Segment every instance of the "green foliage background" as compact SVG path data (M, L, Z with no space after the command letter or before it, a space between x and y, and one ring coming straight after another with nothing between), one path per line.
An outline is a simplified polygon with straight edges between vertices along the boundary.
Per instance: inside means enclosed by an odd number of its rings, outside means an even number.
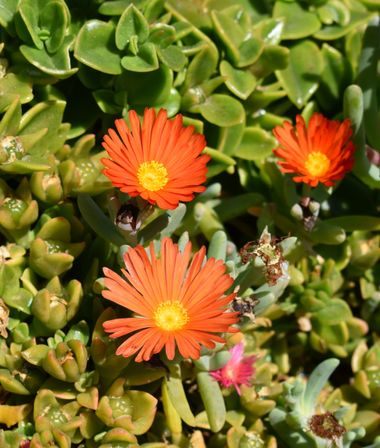
M331 411L348 430L337 446L380 448L380 335L379 202L380 171L377 152L380 148L379 102L380 2L376 0L114 0L0 0L0 305L0 446L14 448L31 439L31 447L226 447L327 447L336 442L314 437L307 425L312 414ZM137 241L144 245L167 236L209 247L208 255L225 260L242 298L258 297L255 322L245 319L241 326L248 354L259 355L253 386L244 388L240 398L234 391L221 390L206 372L224 364L229 357L225 348L213 353L205 351L199 363L138 364L114 355L117 343L107 338L100 323L121 313L108 307L100 295L102 289L101 266L117 269L123 252L133 241L113 224L115 211L110 204L111 183L101 173L101 139L116 117L126 117L130 108L142 114L145 107L166 108L170 117L182 113L186 124L205 134L208 144L205 152L211 156L207 190L189 204L167 213L156 210L138 233ZM351 118L356 149L354 170L333 188L314 188L308 208L300 205L301 197L311 193L280 173L271 152L276 145L271 129L300 113L307 121L315 110L336 119ZM266 283L261 259L243 265L237 250L246 243L258 239L266 227L276 237L291 236L280 243L288 263L288 277L273 285Z

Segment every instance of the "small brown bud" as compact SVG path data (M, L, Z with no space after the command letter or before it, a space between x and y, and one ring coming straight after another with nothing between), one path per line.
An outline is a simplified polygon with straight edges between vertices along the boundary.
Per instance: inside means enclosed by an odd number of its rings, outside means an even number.
M139 208L131 203L127 203L122 205L119 210L116 217L115 221L117 226L125 230L132 230L134 233L137 229L139 212Z
M242 297L237 297L233 300L232 305L232 307L233 311L238 312L241 319L244 317L242 316L248 317L251 321L255 321L254 307L259 303L259 301L253 297L248 297L240 298Z

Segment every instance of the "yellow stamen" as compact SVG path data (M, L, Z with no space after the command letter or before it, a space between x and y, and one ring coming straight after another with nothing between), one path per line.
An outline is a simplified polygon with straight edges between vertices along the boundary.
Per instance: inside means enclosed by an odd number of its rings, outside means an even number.
M323 153L319 151L312 151L308 156L305 162L305 167L310 175L310 176L315 177L322 177L328 170L330 166L330 159Z
M137 173L137 177L139 182L142 187L149 191L159 191L167 184L168 180L168 173L166 167L162 163L152 160L154 161L145 162L141 163L138 169Z
M225 372L225 376L229 379L232 380L234 379L236 375L235 376L235 371L233 367L228 367Z
M189 320L188 314L186 310L183 306L179 301L165 301L160 304L157 308L154 314L155 324L161 329L167 331L173 331L182 329L186 324Z

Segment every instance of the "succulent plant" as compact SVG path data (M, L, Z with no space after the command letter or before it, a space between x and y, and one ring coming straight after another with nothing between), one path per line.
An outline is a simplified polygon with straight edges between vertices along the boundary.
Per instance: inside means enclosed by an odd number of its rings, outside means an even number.
M0 12L0 447L9 448L136 448L240 448L257 447L380 448L380 304L379 191L380 183L379 78L380 0L117 0L2 0ZM194 137L202 142L203 172L189 162ZM214 319L218 313L221 323L230 322L223 334L216 330ZM226 287L216 300L221 309L207 307L222 285ZM323 180L317 160L331 177ZM147 109L141 131L136 125ZM290 159L284 158L284 146L290 147ZM160 184L170 185L163 196ZM343 132L347 145L338 141Z

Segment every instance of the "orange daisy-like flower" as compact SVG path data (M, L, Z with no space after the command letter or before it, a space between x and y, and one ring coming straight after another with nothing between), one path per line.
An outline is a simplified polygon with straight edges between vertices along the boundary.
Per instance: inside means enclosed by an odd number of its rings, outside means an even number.
M109 129L102 144L110 157L101 160L106 167L103 173L111 180L113 185L132 197L139 196L163 209L175 209L180 201L192 201L195 192L203 192L206 188L201 185L206 179L207 168L206 164L211 158L207 155L200 155L206 145L205 139L203 135L195 133L193 126L183 127L182 115L178 115L172 120L168 119L167 112L162 108L156 116L154 108L145 109L142 126L136 111L129 111L130 129L123 119L114 120L117 131Z
M128 357L138 352L136 362L146 361L165 347L168 359L174 359L176 345L182 357L196 359L200 356L200 345L210 348L215 348L215 342L226 342L217 333L238 331L230 326L238 321L237 313L227 311L226 307L235 298L235 293L224 296L225 291L233 284L233 279L225 273L226 267L222 261L211 258L204 263L205 251L204 247L197 252L190 263L191 253L191 243L187 244L183 252L168 238L164 238L161 245L161 256L157 259L152 242L150 246L149 257L143 247L130 248L124 255L126 270L122 269L125 280L110 269L104 268L106 290L102 291L103 297L134 312L136 317L114 319L103 323L104 330L111 334L110 338L116 338L135 332L118 347L116 354Z
M352 135L351 123L348 118L342 122L327 119L321 113L314 113L310 120L307 129L303 117L299 115L296 118L296 127L289 122L285 122L282 126L277 126L273 131L280 145L274 151L275 155L285 160L278 162L282 172L298 174L292 179L296 182L303 182L315 188L320 182L327 186L331 186L337 181L343 178L346 173L352 169L354 162L354 144L350 139Z

